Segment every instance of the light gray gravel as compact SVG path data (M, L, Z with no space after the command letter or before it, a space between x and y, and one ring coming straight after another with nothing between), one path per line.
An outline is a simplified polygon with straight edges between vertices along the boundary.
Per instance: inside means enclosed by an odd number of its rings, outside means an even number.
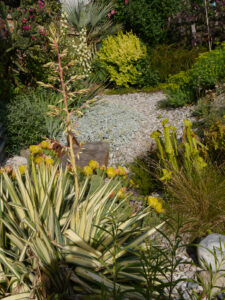
M110 146L110 165L119 164L124 164L131 161L136 157L148 151L153 141L150 137L150 134L157 129L162 129L161 121L168 117L169 123L177 128L177 136L181 137L183 129L183 119L195 120L191 116L195 107L191 106L174 109L159 109L159 102L165 99L165 95L161 92L154 93L141 93L118 95L105 95L101 96L97 105L92 107L80 120L78 130L80 134L79 140L88 141L105 140L109 142ZM64 142L63 138L59 141Z

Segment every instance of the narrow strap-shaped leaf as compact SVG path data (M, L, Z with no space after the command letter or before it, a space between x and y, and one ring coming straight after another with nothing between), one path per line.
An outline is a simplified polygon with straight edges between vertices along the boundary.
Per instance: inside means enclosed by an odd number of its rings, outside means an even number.
M70 229L68 230L63 234L66 236L66 237L75 243L75 245L77 245L82 248L91 252L98 256L101 256L101 252L98 251L93 248L82 239L73 231Z
M8 296L0 299L4 300L28 300L30 299L30 295L32 295L28 292L23 293L17 294L10 296Z

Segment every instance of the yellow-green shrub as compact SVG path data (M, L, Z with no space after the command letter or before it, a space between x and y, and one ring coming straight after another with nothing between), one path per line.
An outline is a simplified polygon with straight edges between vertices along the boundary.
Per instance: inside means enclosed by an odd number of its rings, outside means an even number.
M137 83L138 78L141 74L136 67L137 62L146 57L147 52L145 46L141 45L140 41L136 35L131 32L124 34L120 32L115 36L109 36L103 41L102 46L98 54L98 58L100 62L102 67L109 73L110 77L110 81L115 82L119 86L128 86L129 84L133 85Z

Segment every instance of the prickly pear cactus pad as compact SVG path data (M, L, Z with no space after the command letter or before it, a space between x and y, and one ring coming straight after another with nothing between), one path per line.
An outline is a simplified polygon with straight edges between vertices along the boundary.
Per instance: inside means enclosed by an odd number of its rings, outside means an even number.
M86 142L91 141L105 141L109 142L111 151L115 151L119 147L130 142L134 138L136 133L139 129L142 121L146 120L146 116L138 112L133 108L120 104L102 102L88 109L86 113L79 119L78 124L78 130L79 134L78 138L79 142L84 141ZM64 144L66 143L65 135L60 137L60 142Z

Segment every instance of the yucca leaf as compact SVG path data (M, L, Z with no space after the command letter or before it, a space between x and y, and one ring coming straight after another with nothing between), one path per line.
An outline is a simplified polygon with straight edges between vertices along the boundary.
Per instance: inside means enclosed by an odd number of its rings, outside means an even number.
M67 238L74 242L75 244L76 245L86 250L91 252L92 253L93 253L98 256L102 255L100 254L102 253L98 251L93 248L81 238L74 232L73 231L69 229L70 230L67 230L64 234Z
M65 260L67 263L71 263L77 265L75 266L80 266L93 269L100 268L102 268L102 264L97 260L88 256L82 258L82 256L80 255L71 254L67 254L66 256L65 254Z
M107 277L100 276L95 273L80 267L78 267L75 269L75 273L82 277L99 285L100 286L104 285L106 287L112 290L114 286L113 287L113 282L106 278ZM132 298L130 299L144 299L143 296L142 296L134 291L131 293L128 291L135 290L129 286L119 285L121 284L116 284L116 288L121 291L123 292L127 291L127 295L128 297L132 295Z
M142 234L137 237L127 245L126 246L127 249L135 248L136 247L142 243L143 241L151 236L160 228L166 223L164 222L162 222L162 223L155 227ZM128 250L124 249L120 251L119 251L116 256L117 259L126 253L126 251ZM113 257L107 260L108 265L113 263Z
M21 201L14 187L14 183L13 185L12 181L6 173L3 173L4 178L7 190L8 191L10 196L13 202L14 200L15 204L22 205L23 207L23 203L21 203ZM25 214L23 210L24 209L18 209L17 211L18 215L20 218L21 219L25 218L26 215Z
M22 200L23 198L23 206L26 210L30 216L31 219L34 220L34 213L35 207L33 202L32 204L32 201L24 184L20 173L18 169L15 169L16 181L17 179L18 187L19 188L21 195ZM28 172L27 170L26 172Z
M22 293L6 297L0 299L5 300L28 300L30 299L30 295L32 295L28 292L24 293Z
M17 271L13 266L11 262L9 262L5 255L1 253L0 254L0 262L2 262L5 266L7 268L15 275L17 279L20 279L20 275Z

